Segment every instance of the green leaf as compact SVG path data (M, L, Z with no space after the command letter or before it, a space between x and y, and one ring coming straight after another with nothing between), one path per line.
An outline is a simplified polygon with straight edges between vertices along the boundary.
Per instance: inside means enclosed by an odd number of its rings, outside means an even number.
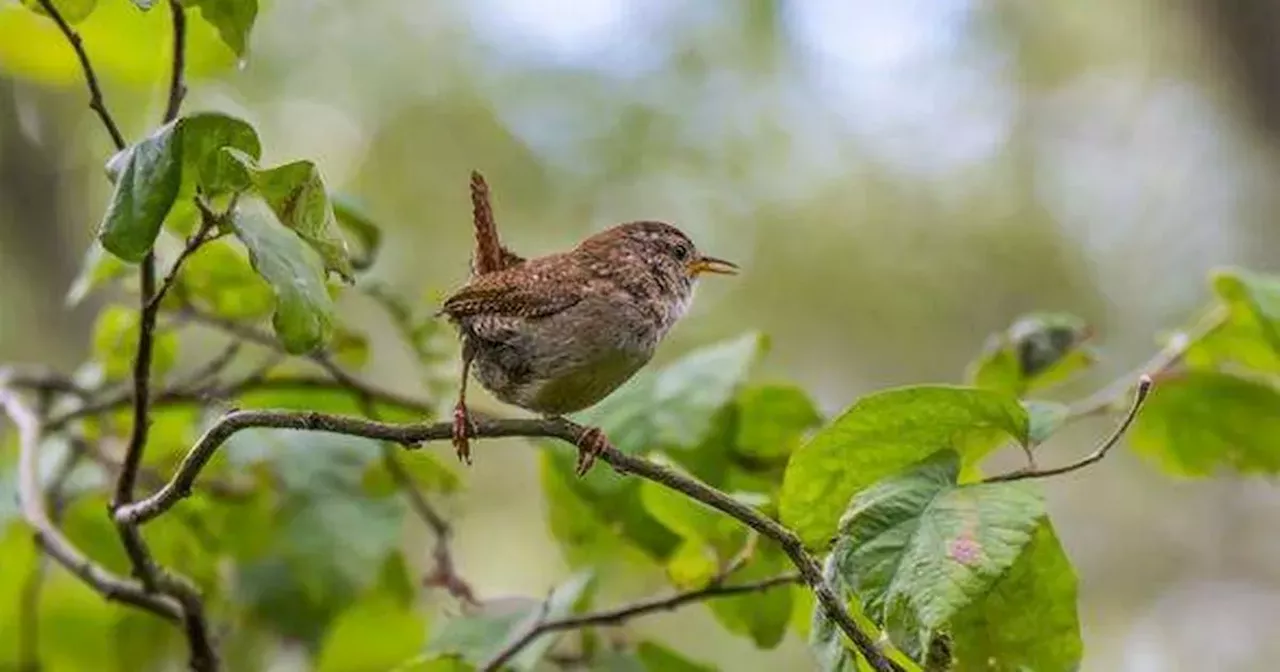
M332 194L332 204L338 225L352 235L360 244L363 252L357 257L352 259L352 266L358 270L367 270L376 258L381 246L382 233L380 228L369 215L361 203L352 197L341 194Z
M827 618L821 607L815 607L812 611L807 643L816 660L819 669L823 672L860 672L864 669L861 656L846 645L843 634L832 619ZM837 581L839 596L848 591Z
M574 568L607 563L640 564L647 560L643 552L648 547L655 548L654 556L663 557L679 540L645 514L638 498L638 486L633 483L621 491L602 493L585 489L583 482L573 474L572 458L542 450L540 457L540 481L546 503L549 530L558 543L569 565ZM646 532L655 528L660 537L652 542ZM638 524L629 514L643 516ZM625 526L630 521L633 526L629 531ZM619 534L617 527L623 527L624 532ZM640 527L647 523L649 528Z
M233 50L238 57L244 57L251 30L258 14L258 0L182 0L182 6L199 10L204 19L215 27L224 43Z
M420 655L393 668L391 672L475 672L477 668L453 656L440 656Z
M96 320L92 338L94 357L104 365L104 372L108 380L121 380L131 377L133 364L137 351L139 332L139 311L118 304L108 306L99 313ZM153 340L153 356L151 369L154 376L160 376L172 369L177 357L178 341L176 334L170 331L156 331Z
M821 425L822 417L810 397L799 386L775 384L759 386L746 389L738 396L739 416L735 446L739 453L758 459L769 460L787 457L792 453L801 440L804 433Z
M420 650L426 639L426 621L412 607L391 594L379 591L364 598L339 615L328 633L318 656L316 668L318 672L360 672L391 669Z
M253 268L246 253L228 240L216 240L204 244L186 260L177 281L187 298L198 307L224 318L237 321L259 319L271 313L275 300L272 288Z
M397 497L371 498L360 490L360 475L370 462L380 459L380 446L374 441L337 435L276 430L256 429L239 432L228 439L221 452L234 472L256 467L270 467L282 492L274 498L269 542L242 566L243 579L237 586L250 609L279 633L317 643L330 622L379 579L382 569L395 552L401 540L405 510L403 502Z
M106 252L99 241L95 239L87 249L78 274L67 293L64 304L68 307L74 307L95 290L100 288L108 283L125 276L130 269L120 259Z
M642 373L583 415L582 422L601 426L614 445L626 453L641 454L663 449L690 455L701 450L700 444L717 428L715 420L730 403L763 348L763 339L754 333L698 350L659 370ZM640 482L597 467L581 479L574 475L574 457L559 443L545 442L547 458L543 462L543 479L552 530L573 565L617 558L619 543L646 551L651 557L663 560L674 550L679 540L647 514L640 501Z
M718 558L713 548L701 541L686 538L667 559L666 566L667 577L674 586L683 590L688 590L704 587L716 576L720 569Z
M119 174L111 200L98 233L98 238L104 248L122 260L133 263L140 262L153 246L165 219L172 208L181 186L182 176L182 162L183 126L174 121L161 127L148 137L135 145L124 150Z
M353 331L339 326L335 331L330 346L330 350L334 360L338 364L348 370L361 370L367 365L370 355L369 339L365 334Z
M97 0L52 0L52 5L60 16L68 23L74 25L84 20L93 12L97 5ZM22 4L31 10L43 16L49 15L39 0L22 0Z
M243 167L222 149L226 147L233 148L256 160L261 156L261 144L255 129L244 120L217 112L202 112L186 116L180 122L184 127L183 159L195 184L209 197L246 189L249 185L248 177Z
M1038 445L1046 440L1060 429L1066 422L1070 413L1069 407L1061 403L1035 400L1028 400L1021 402L1029 417L1029 441L1031 445Z
M593 572L587 570L576 574L554 589L545 602L520 598L496 601L482 606L478 613L448 620L433 632L425 652L429 656L453 655L479 667L511 641L529 629L540 620L557 620L582 611L590 599L595 583ZM520 672L533 671L557 639L553 636L543 636L522 650L509 664L510 669Z
M351 264L345 241L336 232L336 219L320 174L315 165L309 161L299 161L261 170L253 158L235 150L226 150L248 173L253 186L269 206L281 223L295 232L319 254L326 270L332 270L351 283L354 279L354 270Z
M294 355L318 350L327 343L333 333L334 308L325 284L322 267L314 251L308 248L298 236L248 207L250 203L242 202L231 219L231 228L248 250L253 268L271 285L276 297L276 306L273 316L273 326L285 350Z
M983 596L1019 556L1045 515L1043 497L1033 485L1021 482L957 485L961 460L955 451L942 450L908 471L880 482L855 496L840 524L840 536L833 553L839 573L863 602L865 612L888 630L919 638L897 644L913 650L922 646L962 608Z
M785 636L791 618L793 605L793 594L788 585L782 585L763 591L709 601L708 606L717 620L731 632L749 637L758 648L767 650L777 647ZM782 574L790 569L791 565L784 554L772 542L762 541L753 559L734 575L734 582L749 582L763 580Z
M728 404L766 347L763 336L751 333L732 340L699 349L656 371L642 372L606 399L578 416L581 423L601 426L616 447L629 454L639 454L658 448L695 446L710 429L712 419L719 410Z
M1225 469L1243 474L1274 473L1280 470L1280 394L1274 386L1258 381L1215 372L1191 371L1161 381L1156 385L1129 433L1128 440L1133 449L1173 473L1185 476L1208 476Z
M726 539L734 532L740 530L740 526L726 520L724 515L685 495L655 482L644 480L640 486L640 499L647 512L656 520L682 538L709 544ZM677 472L683 471L660 454L651 459Z
M461 487L460 478L453 466L445 463L439 457L423 451L415 451L403 457L400 462L413 483L426 492L454 493ZM397 491L397 486L383 461L378 461L371 464L362 476L362 487L366 493L375 496L385 496Z
M1228 268L1215 271L1211 276L1211 284L1226 312L1225 319L1191 343L1186 355L1186 361L1190 366L1207 369L1233 365L1270 373L1280 373L1280 280L1274 276L1258 274L1239 269Z
M1213 289L1224 302L1234 311L1243 311L1252 314L1262 334L1273 349L1280 351L1280 278L1262 275L1236 269L1224 269L1214 273L1212 279Z
M674 650L659 643L649 640L641 642L637 647L635 654L647 672L717 672L715 667L696 662L686 657Z
M1065 380L1094 362L1094 354L1085 346L1091 330L1086 322L1073 315L1058 313L1035 313L1020 318L1004 332L989 339L983 353L969 368L967 379L972 385L1020 396L1031 390L1046 387Z
M840 516L851 497L876 481L896 473L943 448L957 449L966 464L974 464L998 444L1003 436L1025 444L1030 440L1027 414L1015 399L993 391L953 386L912 386L879 392L860 399L797 450L788 464L781 493L780 510L783 523L797 532L806 544L814 548L826 544L834 533Z
M1050 672L1079 670L1083 652L1077 610L1077 577L1048 519L1044 519L1016 561L986 595L961 611L952 621L953 654L957 662L955 672L1020 672L1027 670ZM1027 605L1036 605L1034 616L1028 617Z

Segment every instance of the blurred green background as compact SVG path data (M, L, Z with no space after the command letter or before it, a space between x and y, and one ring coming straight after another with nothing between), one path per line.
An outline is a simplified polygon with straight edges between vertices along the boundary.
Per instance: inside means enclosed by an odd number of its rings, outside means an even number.
M681 225L707 252L740 262L744 275L704 283L694 309L659 352L659 361L742 330L760 329L773 339L762 373L800 382L832 413L869 390L914 382L956 382L986 336L1030 309L1073 311L1094 323L1105 357L1095 371L1063 394L1083 393L1147 358L1160 331L1180 327L1209 295L1204 273L1226 263L1273 271L1280 260L1276 144L1280 123L1280 4L1263 0L1002 0L588 0L272 1L264 2L243 64L203 21L193 21L189 110L224 109L258 126L266 163L314 158L330 186L357 196L387 230L388 242L374 275L429 303L465 279L470 242L468 170L487 174L507 244L525 256L554 251L615 222L652 217ZM1174 480L1123 451L1100 466L1045 483L1055 524L1080 576L1087 670L1265 670L1280 652L1273 626L1280 617L1280 491L1259 479ZM53 24L10 0L0 0L0 361L46 362L69 370L86 355L97 298L68 311L62 302L110 193L102 171L110 142L90 110L77 63ZM543 594L565 571L544 522L533 452L510 441L479 444L467 491L456 503L459 563L482 595ZM160 117L169 46L163 8L142 15L126 0L104 0L80 28L126 136L137 139ZM798 640L762 655L693 609L637 624L695 656L734 670L801 669L809 657ZM413 392L407 353L375 347L372 379ZM1085 422L1049 442L1044 462L1082 454L1107 426ZM993 460L1013 466L1021 457L1010 452Z

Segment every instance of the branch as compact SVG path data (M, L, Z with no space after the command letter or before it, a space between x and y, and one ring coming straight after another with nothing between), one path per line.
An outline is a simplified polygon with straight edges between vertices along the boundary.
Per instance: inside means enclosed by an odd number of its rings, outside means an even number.
M169 0L174 39L171 74L168 99L163 119L165 124L176 119L179 113L182 102L186 94L186 87L184 82L185 66L186 32L186 17L184 9L178 0Z
M336 433L392 442L412 447L427 441L444 440L452 438L452 423L383 423L356 417L320 413L262 410L244 410L229 413L207 430L185 457L172 479L152 496L116 510L114 516L118 524L141 524L153 519L190 495L198 475L220 446L237 432L251 428L267 428ZM821 568L794 533L754 509L699 481L644 458L623 453L608 445L599 457L622 473L631 473L686 495L733 518L779 544L799 571L803 581L812 589L825 612L838 625L877 672L899 672L901 668L883 655L873 640L854 621L843 603L822 578ZM516 437L555 438L576 446L585 428L566 419L498 419L474 417L476 438Z
M711 584L706 587L669 596L649 599L611 609L554 620L539 619L516 639L505 646L480 668L481 672L495 672L543 635L555 632L593 627L621 625L630 619L657 612L674 610L691 603L712 599L765 591L778 586L803 583L803 579L799 574L791 573L751 583L729 586Z
M172 287L183 264L193 253L211 239L208 235L219 222L219 216L208 209L200 199L196 196L195 201L199 209L201 217L200 227L190 236L159 287L147 301L145 306L153 315L158 314L161 301ZM182 16L181 9L176 9L176 16Z
M50 520L39 483L38 453L42 430L36 414L0 379L0 405L19 431L18 494L23 518L34 531L34 541L49 556L105 598L142 608L172 622L180 622L182 615L181 607L169 597L147 592L139 583L117 576L92 561L71 543Z
M1152 378L1145 374L1140 377L1131 405L1119 424L1105 440L1089 455L1076 462L1060 467L1045 469L1024 469L983 479L984 483L1008 482L1049 477L1069 473L1101 461L1120 440L1136 418L1147 398L1153 385Z
M51 0L39 0L40 4L55 23L73 48L80 63L90 94L89 107L96 112L110 136L117 150L123 150L128 145L106 106L97 77L84 48L82 38L64 19Z
M1141 366L1087 397L1070 405L1068 414L1072 419L1105 412L1125 397L1131 389L1139 385L1143 377L1157 378L1177 364L1191 347L1224 325L1228 317L1228 310L1223 306L1216 306L1203 316L1191 330L1175 334L1167 345Z

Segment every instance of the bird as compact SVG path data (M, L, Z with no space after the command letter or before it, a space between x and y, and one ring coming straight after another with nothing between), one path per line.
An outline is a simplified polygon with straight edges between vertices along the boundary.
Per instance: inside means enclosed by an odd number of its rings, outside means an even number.
M469 466L472 462L468 438L475 433L466 399L470 374L499 401L553 419L594 406L629 380L651 360L659 344L690 307L697 281L705 274L735 275L741 270L736 263L701 253L689 236L674 225L662 221L642 220L620 223L585 238L571 249L526 259L502 245L494 220L488 184L479 172L471 172L471 190L476 241L468 281L445 298L439 311L456 328L462 344L461 384L453 415L452 440L459 460ZM577 440L579 455L575 472L582 477L610 444L601 427L586 427Z

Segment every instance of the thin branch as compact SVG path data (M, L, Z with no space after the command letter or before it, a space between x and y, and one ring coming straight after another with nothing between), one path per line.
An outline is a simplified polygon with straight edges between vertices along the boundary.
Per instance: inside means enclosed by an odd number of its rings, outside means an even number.
M513 659L520 652L541 636L555 632L605 626L617 626L635 618L658 612L672 611L688 604L714 599L766 591L779 586L804 583L800 574L791 573L751 583L730 586L714 585L669 596L652 598L610 609L553 620L540 619L513 641L505 646L480 668L481 672L494 672Z
M182 617L181 607L169 597L147 592L139 583L117 576L92 561L70 542L53 524L47 512L39 483L38 454L42 431L37 415L11 390L0 381L0 406L16 426L19 433L18 492L21 511L24 519L34 532L34 541L53 559L107 599L116 601L142 608L172 622L179 622Z
M55 23L73 48L80 63L90 94L89 107L96 112L110 136L117 150L124 150L127 144L112 116L107 109L97 77L84 48L82 38L65 20L55 6L52 0L39 0L40 4Z
M116 510L113 515L120 524L141 524L153 519L189 495L200 472L221 445L237 432L252 428L268 428L335 433L393 442L410 447L429 441L446 440L452 438L452 423L383 423L356 417L310 412L244 410L229 413L207 430L183 460L173 478L152 496ZM621 473L631 473L686 495L726 514L778 543L800 572L802 579L814 592L820 605L877 672L900 672L901 668L882 653L872 638L860 629L840 599L823 578L819 564L804 548L800 539L785 527L726 494L699 481L639 456L626 454L608 445L599 457ZM585 427L564 419L494 419L477 416L473 418L476 438L516 437L555 438L576 446Z
M1147 398L1153 385L1152 378L1145 374L1140 377L1130 406L1126 414L1112 432L1092 453L1078 461L1064 466L1046 469L1024 469L983 479L985 483L1008 482L1049 477L1069 473L1101 461L1120 440L1136 418Z
M1068 414L1072 419L1106 412L1121 401L1139 382L1143 376L1157 378L1177 364L1191 347L1224 325L1228 316L1228 310L1223 306L1216 306L1203 316L1191 330L1175 334L1167 345L1146 362L1134 370L1118 378L1112 383L1085 398L1070 404Z
M178 0L169 0L169 7L171 12L172 30L174 35L171 74L167 104L163 119L165 123L175 120L180 112L181 105L187 90L184 82L185 68L186 34L186 17L184 9Z
M188 239L182 251L181 251L157 289L147 302L146 307L153 315L158 313L161 302L172 287L183 264L193 253L210 240L209 234L218 223L218 216L206 208L197 196L195 200L200 207L201 222L198 228ZM183 14L178 9L175 17Z

